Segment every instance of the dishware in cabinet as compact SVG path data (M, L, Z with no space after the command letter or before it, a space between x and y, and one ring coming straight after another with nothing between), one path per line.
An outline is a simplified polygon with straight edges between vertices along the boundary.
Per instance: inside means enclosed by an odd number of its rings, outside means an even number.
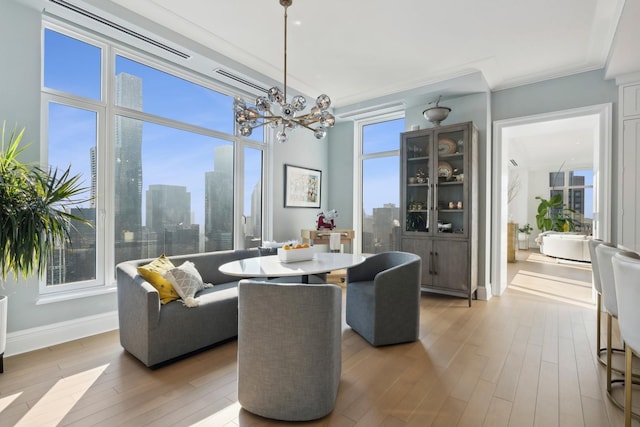
M401 217L405 222L402 228L401 248L406 251L416 253L423 258L423 290L468 297L470 305L472 294L477 290L477 230L472 223L477 217L477 130L472 122L401 133Z

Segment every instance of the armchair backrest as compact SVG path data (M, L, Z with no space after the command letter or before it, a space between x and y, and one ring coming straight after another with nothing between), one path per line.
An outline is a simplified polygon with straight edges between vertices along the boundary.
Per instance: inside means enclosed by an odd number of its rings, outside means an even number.
M613 268L612 259L616 253L624 252L623 250L612 245L603 243L596 247L597 261L600 274L602 290L602 301L604 309L617 319L618 315L618 309L614 275L613 272Z
M244 409L264 417L292 421L301 421L319 418L330 412L334 405L340 380L342 332L341 328L342 292L339 286L328 284L302 284L278 283L243 279L238 284L239 317L238 322L238 400Z
M373 280L378 273L395 268L399 268L408 264L415 263L420 264L421 260L420 256L409 252L393 251L389 251L376 254L366 258L364 262L347 270L347 282L354 281Z
M599 267L596 250L596 247L603 243L603 241L598 239L592 239L588 241L590 256L592 266L593 284L595 289L597 293L602 294L602 287Z

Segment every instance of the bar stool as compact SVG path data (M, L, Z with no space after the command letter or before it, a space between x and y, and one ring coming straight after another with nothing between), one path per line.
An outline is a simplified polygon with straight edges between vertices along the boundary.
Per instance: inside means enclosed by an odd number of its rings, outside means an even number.
M612 384L622 384L626 381L622 378L618 379L612 379L612 326L613 318L618 319L618 300L616 294L616 288L612 260L616 254L623 252L623 250L608 244L601 244L596 247L596 252L601 281L602 291L602 303L607 315L607 353L606 367L607 395L612 402L621 409L625 408L624 403L619 401L612 393ZM621 369L617 371L626 375L626 369ZM633 417L638 417L638 414L632 413ZM634 375L630 369L629 375Z
M606 347L601 347L601 332L602 310L602 288L599 268L596 251L596 247L602 244L608 244L599 239L592 239L588 241L593 277L593 284L596 294L597 325L596 334L596 356L598 360L602 365L606 365L606 359L603 359L602 354L606 351Z
M618 303L618 318L621 335L625 345L625 427L631 427L632 405L632 361L633 355L640 356L640 311L637 307L640 303L640 255L633 252L622 252L616 254L612 260Z

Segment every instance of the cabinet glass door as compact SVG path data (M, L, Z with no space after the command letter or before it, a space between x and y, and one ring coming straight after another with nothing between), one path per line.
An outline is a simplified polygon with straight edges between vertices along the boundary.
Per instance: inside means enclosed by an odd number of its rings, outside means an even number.
M434 186L434 227L437 227L437 233L443 236L450 235L466 235L465 225L465 208L468 202L465 179L466 157L466 150L469 139L465 126L458 129L451 128L443 132L436 132L434 138L438 142L434 145L437 150L434 163L435 173L433 178L437 181Z
M432 159L432 134L425 134L408 137L404 146L403 160L405 159L405 168L404 184L406 205L404 208L406 212L405 227L406 232L429 232L430 213L432 206L431 182L430 182Z

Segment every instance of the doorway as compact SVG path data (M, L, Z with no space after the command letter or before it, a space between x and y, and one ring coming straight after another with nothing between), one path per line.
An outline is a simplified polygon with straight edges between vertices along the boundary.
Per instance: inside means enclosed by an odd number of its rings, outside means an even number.
M492 296L499 296L505 291L508 283L507 276L507 223L509 219L509 167L510 163L509 148L515 136L523 137L527 130L552 126L564 121L579 120L592 122L593 144L593 236L608 241L611 237L611 168L612 104L601 104L592 106L498 121L494 122L494 141L492 189L493 197L492 202L491 270ZM563 160L556 159L560 164Z

